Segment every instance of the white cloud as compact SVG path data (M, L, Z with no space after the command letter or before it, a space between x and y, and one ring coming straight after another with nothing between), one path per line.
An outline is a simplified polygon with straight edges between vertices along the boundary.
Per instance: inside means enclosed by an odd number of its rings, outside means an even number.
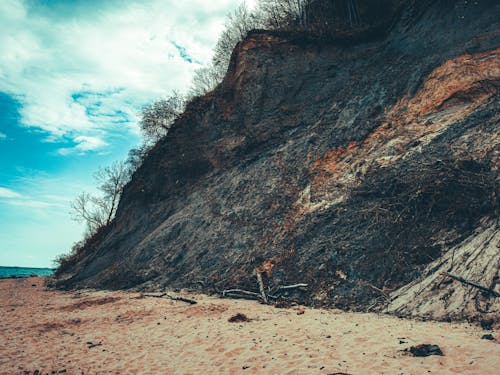
M7 137L7 135L1 132L0 133L0 141L6 139Z
M60 203L61 199L58 201L46 195L44 199L39 199L27 196L15 191L11 189L0 187L0 199L4 198L0 203L7 204L13 206L20 206L34 208L61 207L66 207Z
M84 190L94 193L96 188L91 183L86 181L77 175L71 175L71 177L55 177L44 172L33 170L23 170L20 175L12 179L11 184L17 188L15 190L0 186L0 206L5 205L32 208L34 209L51 207L56 210L63 209L65 214L70 211L69 205L73 198L76 192ZM37 213L31 211L33 215L43 215L44 217L54 211L41 210Z
M26 207L33 208L46 208L52 206L53 206L53 204L46 202L27 199L25 200L11 200L7 202L9 205Z
M79 144L75 147L78 149L83 151L94 150L106 146L107 144L106 142L97 137L81 136L77 137L73 140Z
M137 120L137 111L142 105L168 94L173 90L186 91L189 87L194 69L211 59L212 49L223 26L225 14L239 4L233 0L193 0L184 2L160 0L117 2L55 2L56 6L18 0L0 1L0 92L8 93L21 103L21 124L40 128L50 133L49 139L71 139L77 144L76 149L85 152L106 146L105 135L110 126L129 132ZM191 63L179 51L178 45L190 57Z
M30 211L33 216L47 217L52 213L63 210L66 215L70 210L70 203L73 199L72 197L77 191L86 190L93 192L96 188L88 184L77 178L73 180L67 178L50 176L42 172L32 170L30 171L24 171L23 175L19 176L12 181L14 185L19 187L16 191L5 187L0 187L0 206L5 205L0 211L7 205L9 206L30 208L36 211ZM42 210L46 208L51 208L51 211ZM38 211L35 209L43 209Z
M0 187L0 198L19 198L23 196L20 194L19 193L7 188Z
M57 153L61 155L68 155L74 152L78 152L83 154L89 151L94 151L104 147L108 145L108 143L98 137L86 136L77 136L72 140L77 144L73 147L65 148L61 148L57 150Z
M62 142L66 148L57 150L59 155L116 152L106 145L137 134L137 112L141 106L168 94L174 89L185 93L189 87L193 71L202 63L209 62L218 34L222 31L225 15L241 3L234 0L108 0L104 1L70 0L41 1L27 0L0 0L0 91L12 96L20 105L20 120L22 125L47 131L43 142L53 142L56 149ZM20 178L4 180L4 185L14 188L0 187L0 263L28 264L27 258L37 256L41 266L51 256L68 250L73 242L82 235L85 226L71 222L69 214L71 198L81 191L95 192L95 188L83 161L76 168L65 167L54 175L19 169ZM53 228L60 228L57 236L53 236ZM2 129L11 139L15 134ZM192 62L186 61L188 55Z

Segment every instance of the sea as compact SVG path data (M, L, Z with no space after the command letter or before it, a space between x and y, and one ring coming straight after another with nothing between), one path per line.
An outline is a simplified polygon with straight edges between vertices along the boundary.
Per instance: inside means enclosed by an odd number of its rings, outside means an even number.
M4 267L0 266L0 278L25 277L34 276L32 275L41 276L49 276L53 274L54 270L50 268L38 268L16 267Z

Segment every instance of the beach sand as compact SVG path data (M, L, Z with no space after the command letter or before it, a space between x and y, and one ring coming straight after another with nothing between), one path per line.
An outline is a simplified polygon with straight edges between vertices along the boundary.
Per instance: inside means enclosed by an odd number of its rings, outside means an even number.
M331 374L335 373L358 374L498 374L500 367L500 344L480 338L488 333L476 325L453 323L421 322L374 314L354 313L297 307L281 309L251 301L222 299L198 294L179 294L197 301L195 305L163 298L142 297L140 293L92 291L63 292L46 290L44 278L0 280L0 374L32 373L37 369L44 374L64 370L66 374ZM423 343L439 345L445 356L414 357L401 350ZM251 321L231 323L227 320L238 313L245 314Z

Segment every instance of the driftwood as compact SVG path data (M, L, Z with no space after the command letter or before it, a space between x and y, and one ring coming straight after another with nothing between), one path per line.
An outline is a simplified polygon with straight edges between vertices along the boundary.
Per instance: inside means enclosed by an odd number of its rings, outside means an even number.
M221 292L222 296L226 296L228 294L242 294L256 297L261 298L261 295L258 293L253 292L245 290L239 289L227 289L229 290L224 290Z
M230 298L238 299L257 300L261 301L261 296L259 295L256 296L243 294L227 293L223 295L223 297Z
M263 302L267 304L268 303L268 299L265 292L261 273L260 272L256 272L257 283L258 283L260 293L262 297Z
M309 285L304 283L303 283L299 283L297 284L281 286L278 287L277 290L283 290L299 288L305 288Z
M229 290L224 290L218 293L223 297L245 299L254 300L258 300L262 301L262 295L259 293L254 292L240 289L227 289ZM266 294L268 300L271 299L275 300L283 298L285 298L280 295L278 295Z
M266 294L261 274L262 273L256 272L257 283L259 287L259 292L255 292L237 288L224 290L218 293L223 297L236 298L248 299L253 300L260 300L267 304L269 303L269 299L274 300L283 299L287 299L278 293L281 290L286 290L302 288L306 288L309 284L301 283L296 284L280 286L275 289L275 294Z
M179 301L184 302L190 304L197 304L197 302L193 300L181 297L176 297L171 295L167 293L163 293L159 295L149 294L143 294L144 297L146 297L161 298L166 297L170 299L175 301Z
M465 279L459 276L454 275L447 272L443 272L440 274L447 276L460 282L474 287L479 289L495 297L500 297L500 294L495 291L492 289L483 286Z
M258 293L253 292L241 289L227 289L229 290L224 290L220 293L222 297L245 299L255 300L259 300L263 297Z
M102 343L101 342L95 343L88 341L90 342L85 343L87 344L89 349L99 346L102 346Z

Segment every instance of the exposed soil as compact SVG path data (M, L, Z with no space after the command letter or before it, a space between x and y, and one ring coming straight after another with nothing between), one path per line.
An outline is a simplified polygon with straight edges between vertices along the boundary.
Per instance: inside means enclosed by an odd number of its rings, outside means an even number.
M386 309L392 313L440 319L476 319L483 314L497 321L499 316L497 301L474 287L448 283L440 272L447 271L500 292L499 277L500 253L491 240L487 246L482 235L487 227L491 238L498 238L499 97L500 73L500 3L493 1L441 1L402 1L403 6L387 13L396 19L379 34L374 23L355 38L322 40L290 34L255 31L236 47L224 82L213 92L192 101L165 139L156 145L124 191L114 223L95 236L79 254L58 270L58 287L154 290L183 287L213 293L236 287L260 294L255 274L261 274L265 293L271 294L284 285L305 283L308 287L290 290L283 296L288 301L358 310ZM410 285L419 288L439 286L440 292L410 292ZM484 243L481 253L464 251L468 243ZM411 310L398 302L412 295ZM370 31L377 32L374 38L367 37ZM449 254L463 253L460 259Z

